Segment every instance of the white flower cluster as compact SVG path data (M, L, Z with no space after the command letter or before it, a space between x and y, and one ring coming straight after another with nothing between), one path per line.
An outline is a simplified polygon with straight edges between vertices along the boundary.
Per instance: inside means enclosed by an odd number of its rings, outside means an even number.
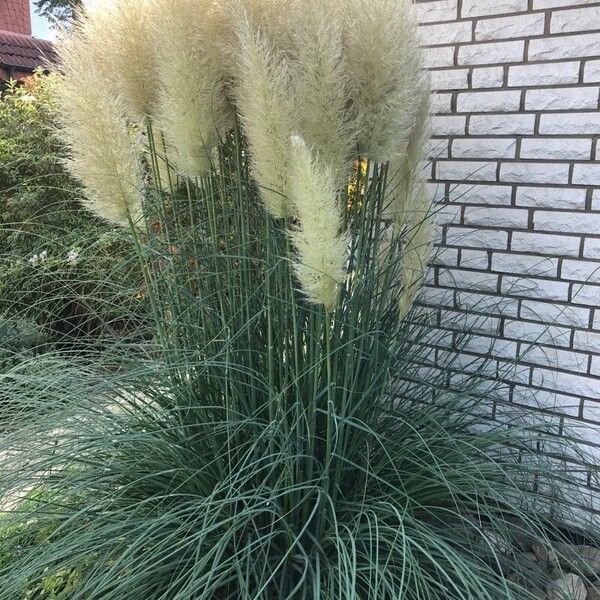
M47 250L44 250L38 254L34 254L28 261L31 266L37 266L38 264L42 264L47 262L48 260L48 254Z
M38 254L34 254L33 256L28 259L28 263L33 267L38 266L36 265L47 263L49 259L49 255L47 250L44 250ZM69 266L76 266L78 262L80 254L77 250L71 249L67 254L65 260Z
M71 249L67 254L66 260L67 262L70 266L74 266L77 264L79 257L79 252L76 252L78 251Z

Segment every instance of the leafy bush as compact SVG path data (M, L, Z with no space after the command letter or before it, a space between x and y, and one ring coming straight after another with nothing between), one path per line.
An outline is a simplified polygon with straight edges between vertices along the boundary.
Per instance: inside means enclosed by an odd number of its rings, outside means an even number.
M141 274L132 267L129 257L132 250L130 238L122 231L105 225L81 206L81 189L66 171L63 165L67 152L55 134L57 107L52 95L55 77L36 74L20 84L10 83L0 99L0 312L25 319L43 329L49 340L67 336L71 338L124 327L122 319L136 304Z

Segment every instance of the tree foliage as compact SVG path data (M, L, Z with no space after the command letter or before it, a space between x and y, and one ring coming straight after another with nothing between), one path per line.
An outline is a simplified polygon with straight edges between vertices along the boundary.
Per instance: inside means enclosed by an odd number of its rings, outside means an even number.
M82 0L35 0L34 5L37 13L43 16L62 23L67 23L73 20L77 11L82 5Z

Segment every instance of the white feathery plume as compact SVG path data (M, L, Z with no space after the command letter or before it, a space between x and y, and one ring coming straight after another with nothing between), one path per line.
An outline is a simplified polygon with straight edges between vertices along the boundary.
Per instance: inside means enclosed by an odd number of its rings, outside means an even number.
M348 66L352 112L360 122L359 148L362 154L379 163L385 163L404 152L419 109L423 79L422 51L413 17L412 0L346 0L342 2L328 0L338 10L338 19L343 23L344 55Z
M234 85L234 95L250 150L253 175L259 186L262 199L268 211L277 219L289 215L288 184L288 175L290 155L290 137L293 130L293 100L290 94L289 70L283 55L275 50L245 12L240 10L236 12L234 24L237 41L234 51L234 57L237 64Z
M102 71L106 81L114 81L123 97L129 118L141 121L153 112L157 94L156 67L155 60L156 48L162 43L162 39L153 37L152 20L154 16L152 9L151 0L97 0L87 5L81 24L82 31L88 39L94 55L94 67Z
M142 214L143 174L139 158L140 148L135 141L135 135L127 125L123 101L94 66L96 58L95 51L79 31L57 46L62 62L63 75L56 87L56 95L61 111L62 124L60 135L72 152L66 164L72 175L82 183L85 194L83 203L98 216L112 223L126 226L130 219L136 223Z
M342 226L342 217L340 208L336 199L336 188L335 179L330 170L314 155L300 136L294 135L291 140L290 194L299 223L299 228L290 233L298 255L294 267L303 292L312 303L323 305L326 311L332 311L336 307L340 284L344 281L348 249L348 239L346 233L340 233Z
M164 133L167 146L171 151L170 157L179 172L192 179L203 175L210 168L212 148L218 143L220 135L233 126L232 113L225 95L224 85L223 58L219 45L226 32L224 15L214 0L177 0L153 0L156 30L154 37L161 40L156 49L159 81L159 97L155 121Z
M278 51L284 51L289 48L290 39L289 38L291 29L296 25L291 17L297 8L302 6L304 0L230 0L231 7L233 8L232 15L234 19L238 18L240 12L245 13L249 19L261 32L270 45Z
M420 205L420 188L425 172L426 150L430 137L429 118L431 103L431 95L429 86L424 84L421 90L414 92L420 96L420 103L413 128L410 134L404 154L396 156L388 164L388 179L383 210L384 217L394 221L397 227L401 228L411 219L409 211L417 209ZM428 79L424 79L424 83L428 83Z
M337 21L330 5L322 0L305 0L291 11L293 24L289 36L294 44L290 59L294 94L298 121L296 127L310 148L316 150L341 183L347 178L351 163L349 158L355 149L356 139L352 126L348 121L347 106L349 102L348 91L347 68L343 58L341 24Z

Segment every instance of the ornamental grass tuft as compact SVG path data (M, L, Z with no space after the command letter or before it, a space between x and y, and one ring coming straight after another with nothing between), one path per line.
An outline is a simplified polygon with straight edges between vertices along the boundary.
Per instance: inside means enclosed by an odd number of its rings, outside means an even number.
M102 11L82 15L71 38L62 45L65 75L58 95L64 106L63 134L72 151L68 162L88 193L87 205L101 217L126 226L133 239L150 313L142 335L72 354L44 354L0 377L0 389L17 407L0 446L0 504L7 512L0 522L0 599L53 598L80 600L399 600L510 600L534 598L550 581L523 558L523 548L533 540L549 549L565 538L564 526L583 528L563 491L574 479L539 449L572 450L545 427L484 420L500 399L476 374L459 382L445 376L454 364L432 365L429 343L435 324L413 303L423 282L431 245L431 214L421 174L429 92L407 0L352 1L344 12L338 2L147 0L148 24L128 12L131 36L104 27ZM139 55L154 85L122 84L123 72L104 72L104 46L114 53L147 45L148 26L175 23L180 3L189 16L190 72L196 68L194 57L217 62L187 80L171 78L158 45L155 55ZM115 0L111 11L139 11L130 0ZM165 53L184 52L180 39L165 42Z

